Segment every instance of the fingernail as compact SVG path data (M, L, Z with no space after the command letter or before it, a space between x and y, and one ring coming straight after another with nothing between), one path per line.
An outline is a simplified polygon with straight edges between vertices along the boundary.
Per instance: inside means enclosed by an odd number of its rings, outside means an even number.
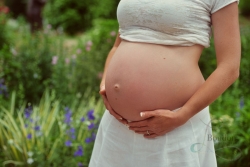
M144 113L142 112L140 112L140 116L143 117L144 115Z
M126 127L129 128L129 125L125 124Z
M119 119L122 120L124 118L120 117Z

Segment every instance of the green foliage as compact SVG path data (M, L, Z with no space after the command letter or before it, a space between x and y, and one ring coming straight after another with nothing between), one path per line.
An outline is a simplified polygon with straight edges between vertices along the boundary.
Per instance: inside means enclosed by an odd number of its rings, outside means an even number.
M218 166L229 167L249 167L249 162L248 158L250 155L250 151L249 153L250 147L250 130L249 126L250 116L249 110L250 110L249 96L242 96L240 89L243 89L239 85L239 79L233 84L232 88L227 91L216 100L210 107L210 112L212 116L213 135L215 143L215 149L217 157Z
M248 16L250 15L250 5L249 0L240 0L239 6L242 14Z
M30 106L25 109L25 105L18 109L15 108L15 93L12 93L12 99L9 107L7 108L0 105L0 144L2 155L0 155L3 160L3 166L8 164L26 166L42 167L47 166L60 166L64 167L71 166L76 166L80 162L84 165L88 164L93 145L94 135L101 116L102 116L104 109L101 101L96 101L95 98L90 97L86 91L85 98L79 103L75 101L71 106L64 108L59 101L55 99L55 92L45 91L43 98L41 100L39 105L35 106ZM76 156L75 153L81 145L83 149L83 155ZM91 123L96 126L90 127ZM93 110L93 114L89 113ZM67 141L69 145L65 145Z
M236 136L237 143L236 145L241 151L241 156L238 161L235 161L231 167L238 166L245 167L249 167L250 165L249 156L250 158L250 128L249 124L250 120L250 115L249 111L250 107L250 101L246 99L249 99L249 96L247 96L241 99L242 101L241 103L243 104L239 111L238 109L237 117L235 120L235 125L234 123L233 129L235 129L234 134L234 136Z
M8 43L6 35L6 25L5 25L7 20L7 16L5 14L1 14L0 12L0 51L4 46L4 45Z
M55 63L52 68L52 75L50 84L52 88L56 90L58 98L61 99L63 104L69 103L72 99L76 98L80 98L87 88L91 88L92 92L94 96L99 97L99 86L102 72L104 67L104 63L109 52L114 42L115 38L115 34L118 26L117 21L113 20L108 20L98 19L94 21L94 25L92 29L86 32L83 36L79 38L75 47L71 47L71 50L69 51L65 48L61 48L61 52L59 52L55 58L56 59ZM67 43L66 39L63 43Z
M8 23L8 29L11 37L16 40L11 41L12 45L6 45L0 52L0 59L2 70L0 73L0 78L4 78L7 86L10 91L16 90L19 104L24 100L34 104L38 102L42 95L43 91L46 87L55 90L59 99L62 99L62 103L65 104L70 103L75 97L80 98L86 90L87 88L91 88L94 94L98 97L100 79L101 75L107 55L113 44L116 36L116 31L118 28L118 24L116 20L108 20L98 19L94 21L94 27L83 36L74 40L72 45L71 39L67 38L61 31L52 31L49 25L44 30L35 34L30 34L28 28L23 20Z
M44 15L47 20L53 27L57 28L61 26L65 31L66 32L70 34L74 34L78 32L82 32L89 29L93 25L91 21L97 18L106 18L111 19L109 18L115 19L116 17L116 8L118 4L119 0L113 1L115 0L106 0L102 1L96 0L86 0L82 1L76 0L50 0L46 5L44 11Z
M33 103L38 101L41 97L45 87L48 85L48 81L51 77L52 66L50 65L52 56L54 55L56 51L54 48L57 48L52 38L47 35L43 35L43 33L38 33L33 35L29 33L28 28L23 23L19 22L19 26L23 28L18 29L19 37L14 33L16 30L12 28L13 34L11 34L12 39L20 39L23 41L21 43L17 43L21 41L11 41L12 45L5 46L3 50L1 50L0 61L2 64L2 76L5 80L7 85L10 90L16 90L18 93L19 100L25 99Z
M240 80L239 87L242 88L243 94L243 95L247 95L250 94L250 69L249 71L250 67L250 49L249 45L250 41L250 27L245 27L242 32L241 38L242 50L241 60L240 75Z
M88 52L86 54L85 52L85 57L81 57L79 56L76 62L76 70L74 75L72 75L75 80L73 85L76 85L75 89L80 90L82 90L82 87L86 87L91 86L93 91L98 93L99 91L99 87L100 81L106 58L107 57L109 52L113 45L116 37L118 26L118 24L116 20L98 19L94 21L94 25L92 29L89 31L85 33L85 34L78 44L82 44L83 42L86 51ZM78 45L79 49L82 46ZM91 47L88 46L92 43ZM86 50L91 49L88 51ZM80 84L77 83L82 83Z

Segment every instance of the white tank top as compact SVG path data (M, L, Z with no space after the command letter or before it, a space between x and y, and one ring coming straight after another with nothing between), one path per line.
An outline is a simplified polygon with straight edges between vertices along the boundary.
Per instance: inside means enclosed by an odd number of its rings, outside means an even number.
M137 42L142 42L158 44L170 45L191 46L195 44L200 44L207 48L210 46L211 30L211 14L232 3L236 1L239 3L239 0L120 0L119 4L117 8L117 17L119 24L119 28L120 38L128 41Z

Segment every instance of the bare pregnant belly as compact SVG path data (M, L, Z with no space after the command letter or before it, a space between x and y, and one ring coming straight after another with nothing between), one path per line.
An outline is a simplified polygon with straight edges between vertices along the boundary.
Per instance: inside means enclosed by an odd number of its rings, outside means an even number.
M198 66L198 61L203 48L201 45L195 45L190 47L172 46L168 46L145 43L140 43L130 42L122 40L122 41L114 54L110 62L108 67L105 81L105 85L107 97L110 104L113 109L124 118L133 121L143 120L138 113L145 110L166 109L173 110L177 108L182 107L201 85L205 81Z

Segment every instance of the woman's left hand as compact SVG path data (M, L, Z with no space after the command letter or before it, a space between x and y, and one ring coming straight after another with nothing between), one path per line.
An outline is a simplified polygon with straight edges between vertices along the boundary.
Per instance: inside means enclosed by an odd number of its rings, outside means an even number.
M172 111L164 109L157 109L159 110L148 111L144 111L142 115L142 118L146 118L145 119L141 121L131 122L128 123L129 129L134 131L139 134L144 134L145 139L146 138L155 138L155 137L163 135L167 133L184 124L184 123L189 119L184 116L182 112L180 112L181 109L177 111Z

